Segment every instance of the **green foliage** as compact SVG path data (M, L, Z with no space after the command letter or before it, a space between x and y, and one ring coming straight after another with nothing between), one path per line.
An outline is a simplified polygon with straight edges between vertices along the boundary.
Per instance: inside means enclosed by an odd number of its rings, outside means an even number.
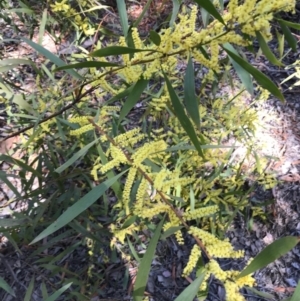
M268 189L277 184L272 174L265 174L266 158L257 159L258 147L253 142L257 126L257 112L242 99L248 95L245 89L254 96L253 105L267 98L269 92L284 101L282 93L268 77L253 67L240 55L245 47L250 47L256 37L263 53L273 64L282 65L283 50L278 60L268 46L273 13L293 10L295 3L291 0L288 5L283 1L267 6L265 1L250 0L240 4L235 0L230 1L227 12L221 6L209 1L194 1L200 6L204 23L202 27L196 23L198 11L197 5L191 8L183 7L181 14L177 15L181 1L175 1L169 27L158 32L149 31L149 39L141 39L136 27L145 14L145 9L133 27L129 25L124 0L118 0L117 4L123 35L106 47L99 39L90 53L84 52L69 57L67 62L41 46L43 33L51 24L48 11L38 11L41 18L38 44L23 36L27 44L53 64L50 69L36 70L35 89L32 93L14 95L14 91L1 84L1 100L6 106L17 105L15 112L9 114L10 123L21 126L19 147L22 157L17 159L9 155L2 155L0 159L11 163L12 170L17 169L22 188L22 195L5 180L15 194L13 201L25 199L28 205L25 210L9 219L1 220L0 227L15 247L24 244L35 244L37 248L33 255L39 255L46 249L53 247L61 239L77 234L79 239L55 257L38 259L35 263L54 274L59 270L66 274L66 282L54 284L54 292L48 292L46 286L42 285L43 299L51 301L66 293L83 301L99 293L98 285L105 278L94 271L96 262L104 271L108 260L104 245L117 250L125 262L134 258L141 262L133 292L134 300L142 300L155 249L159 239L163 240L173 234L180 245L189 235L195 243L183 273L184 277L189 276L196 267L197 278L175 300L191 300L200 292L206 294L208 275L215 274L224 284L228 300L244 300L239 291L244 285L253 286L255 281L249 274L269 263L264 254L268 251L272 260L285 253L298 243L298 239L288 237L283 240L291 244L279 249L280 241L269 247L254 259L244 271L223 271L215 259L224 257L239 258L244 257L243 250L234 250L229 241L222 239L237 213L243 214L248 207L260 211L249 203L249 196L255 185L261 185ZM51 16L60 24L66 20L76 28L78 36L95 35L97 26L92 21L93 13L106 7L90 1L77 0L74 7L66 0L50 3ZM64 255L72 253L81 243L87 247L90 262L84 275L75 280L73 271L55 265ZM136 233L155 233L145 244L148 248L141 261L133 246L140 243ZM278 19L283 35L277 35L280 40L286 38L291 48L295 46L289 34L288 27L295 28L295 24ZM3 75L20 63L34 65L30 60L1 60ZM226 93L221 90L221 81L236 86ZM210 261L198 268L203 251ZM235 157L234 153L240 146L246 150L240 158ZM177 66L182 60L187 66L183 73L179 72ZM34 282L33 277L25 298L30 298ZM229 72L233 67L244 87ZM1 279L1 286L9 292L9 286ZM245 186L251 176L252 187L247 190ZM100 263L95 258L100 251L103 257ZM29 14L27 4L20 13ZM252 78L258 83L259 87L254 90ZM62 75L58 80L55 76L59 71ZM40 240L46 238L47 242L40 244ZM159 226L152 232L159 219ZM1 178L10 176L0 173Z

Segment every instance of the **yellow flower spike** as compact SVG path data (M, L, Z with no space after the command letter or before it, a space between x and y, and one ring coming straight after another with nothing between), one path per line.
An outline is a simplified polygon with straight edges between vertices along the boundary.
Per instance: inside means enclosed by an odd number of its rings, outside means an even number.
M144 208L149 201L150 199L150 197L148 193L149 184L147 180L144 178L143 178L138 188L136 195L136 200L134 208L134 214L140 216L142 216Z
M187 264L185 268L184 269L182 276L185 277L189 276L189 275L193 270L195 267L197 263L197 262L201 256L201 251L198 245L194 245L191 251L191 253Z
M135 167L139 167L143 161L147 158L152 154L154 155L152 156L156 156L159 154L154 154L154 153L162 151L166 149L167 147L167 145L165 141L160 141L162 140L158 141L146 143L135 152L132 156L133 164Z
M72 123L77 123L81 126L83 126L90 123L89 120L89 118L93 118L90 116L75 116L77 117L72 117L67 120Z
M225 280L224 286L226 293L226 301L245 301L245 299L241 294L239 291L239 287L233 282L229 280L227 280L226 282Z
M61 12L66 12L70 9L70 5L66 4L66 1L68 0L64 0L60 2L56 2L52 5L51 3L50 5L53 11L54 12L58 12L63 11Z
M155 203L151 208L147 209L148 208L143 208L143 209L139 214L140 217L144 219L148 219L147 218L151 219L155 216L161 213L163 213L168 212L170 207L168 205L161 203Z
M92 124L88 124L86 125L81 127L75 130L71 130L70 133L71 136L79 136L89 131L94 129L94 126Z
M129 206L131 189L133 185L137 173L137 169L135 168L131 168L127 176L126 182L124 186L123 193L122 197L123 205L124 206L126 215L129 215L130 213Z
M209 206L201 208L199 208L195 210L187 212L184 213L183 216L186 221L193 220L197 218L202 218L202 217L210 215L216 213L219 209L219 207L215 205L213 206Z
M232 246L228 240L220 240L216 237L208 232L198 228L191 226L189 232L191 234L201 239L207 250L209 255L212 256L222 258L238 258L243 257L244 254L243 251L235 251Z

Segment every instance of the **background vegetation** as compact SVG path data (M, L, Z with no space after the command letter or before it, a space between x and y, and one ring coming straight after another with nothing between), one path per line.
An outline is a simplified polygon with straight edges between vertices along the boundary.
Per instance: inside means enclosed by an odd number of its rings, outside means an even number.
M267 215L263 206L252 204L248 196L257 188L270 189L277 184L276 176L267 171L268 159L261 156L260 147L253 140L258 125L257 108L272 94L284 102L283 94L271 80L247 61L247 53L261 52L272 64L283 67L284 45L291 51L297 51L297 43L290 29L300 29L300 25L282 19L281 12L293 13L296 1L204 1L196 0L189 3L173 0L171 12L144 36L139 33L139 27L154 3L149 0L134 22L128 22L127 8L132 3L119 0L115 3L77 0L71 1L63 0L37 3L29 1L1 2L2 23L9 26L12 38L2 37L2 45L20 44L32 50L21 58L10 57L2 51L0 93L5 122L10 127L3 141L18 136L15 147L0 157L10 167L0 174L2 182L13 192L1 206L13 205L15 209L0 221L1 231L18 254L26 253L47 278L42 280L39 289L35 289L36 276L31 279L21 300L35 300L40 293L43 300L91 300L95 296L106 297L103 287L106 283L105 270L122 260L124 264L124 293L127 286L134 301L152 299L144 292L157 244L174 236L178 245L186 245L191 253L181 274L191 283L176 297L176 301L194 300L195 295L203 301L208 293L208 281L211 273L224 284L227 300L245 300L239 290L243 287L256 285L252 273L289 251L298 243L298 237L286 237L270 245L253 260L248 260L243 271L224 271L219 264L218 258L244 259L243 250L234 250L225 235L237 215L243 216L246 221L255 218L265 219ZM78 249L84 250L85 260L74 268L58 264L65 256L73 256ZM105 14L118 16L120 26L103 27L101 22ZM68 45L56 51L43 44L46 35L50 35L55 45ZM11 295L16 295L16 290L1 277L0 286ZM130 278L129 269L132 264L138 266L137 276ZM274 54L268 43L277 37L278 48ZM298 287L291 301L300 296ZM24 72L31 75L30 87ZM171 4L162 0L161 7Z

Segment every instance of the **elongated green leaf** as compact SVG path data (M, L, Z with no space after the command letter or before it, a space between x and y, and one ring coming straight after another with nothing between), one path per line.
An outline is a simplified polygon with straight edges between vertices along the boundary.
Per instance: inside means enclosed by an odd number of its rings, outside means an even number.
M124 174L127 170L125 171L95 187L83 197L70 207L53 223L49 226L36 237L30 244L33 244L50 235L61 228L65 226L76 217L88 208L102 196L112 185L116 181Z
M10 243L11 243L17 253L22 254L22 252L19 248L17 243L13 237L10 232L11 232L9 228L5 228L7 229L1 229L2 235L7 238Z
M141 301L143 300L145 288L147 283L151 266L152 261L154 257L155 252L158 241L161 234L161 230L164 222L164 218L163 218L158 225L152 238L151 239L145 254L142 259L139 267L134 286L133 293L133 297L134 301Z
M278 47L279 59L282 60L284 51L284 42L285 38L284 35L279 33L277 29L276 31L276 34L278 42Z
M41 289L43 300L45 300L49 297L48 296L47 288L44 282L42 282L41 287Z
M201 9L200 10L202 19L203 27L206 28L209 22L210 15L205 9L201 7Z
M4 289L5 291L15 297L16 297L15 292L13 290L5 280L1 277L0 278L0 288Z
M192 301L198 292L199 290L199 288L203 281L204 281L205 273L203 273L197 278L186 288L182 292L174 301Z
M63 70L79 68L93 68L110 67L115 67L122 66L115 63L106 62L88 61L86 62L85 62L73 64L62 66L55 69L54 72L56 71Z
M235 61L229 56L229 59L234 68L237 73L238 76L242 82L244 86L251 95L254 95L254 88L252 79L249 73L243 68ZM230 43L226 43L222 46L227 49L239 56L238 52L236 50Z
M11 9L7 11L9 12L22 13L32 15L36 14L35 13L34 11L28 8L14 8L16 9Z
M274 296L271 294L264 292L259 291L252 287L247 287L247 290L253 292L253 293L266 299L269 299L274 300Z
M128 22L128 18L127 14L126 5L124 0L117 0L118 15L119 15L122 28L124 37L126 38L128 33L129 26Z
M278 21L282 31L289 45L292 49L294 51L298 50L297 49L297 41L295 37L293 35L290 30L283 21L280 20Z
M83 11L84 13L93 11L97 10L106 9L112 8L109 6L103 5L99 4L101 5L91 7L91 8L84 10Z
M73 282L69 283L60 288L59 290L47 298L45 301L53 301L57 300L57 298L63 294L72 284L72 283Z
M0 228L14 227L17 226L28 224L30 221L31 220L27 217L23 217L25 218L20 218L14 219L10 218L0 219Z
M132 54L138 52L152 51L154 50L140 49L133 48L121 46L111 46L101 49L97 50L89 54L89 56L94 57L102 57L116 55L128 54Z
M42 41L44 36L46 23L47 23L47 10L46 8L43 12L42 19L39 30L39 35L38 44L42 45Z
M289 300L292 301L299 301L300 299L300 281L299 281L297 286L291 299Z
M7 185L14 194L19 198L21 198L21 196L19 192L15 186L13 185L9 179L10 174L6 174L4 171L0 171L0 180ZM12 175L10 176L14 177L14 175Z
M172 0L173 4L172 13L171 18L169 24L170 27L174 27L173 26L178 14L182 0Z
M99 141L100 138L98 138L85 146L77 152L66 162L55 170L55 172L60 173L62 172L76 161L80 158L84 156L87 152L95 143Z
M124 104L120 112L119 117L118 124L126 117L129 112L136 104L140 99L141 95L145 89L149 81L142 78L137 81L132 90Z
M165 73L164 75L170 96L172 104L174 108L175 113L177 117L184 129L186 133L190 138L196 149L201 157L204 157L204 154L201 148L198 138L191 122L187 116L184 111L184 107L182 105L171 84Z
M5 59L0 61L0 66L13 65L13 67L20 64L25 64L34 65L34 64L31 60L25 59Z
M277 87L267 76L262 73L239 56L234 53L225 47L224 48L225 50L230 57L235 61L243 68L251 74L262 87L266 89L276 97L279 99L284 102L285 101L283 96L279 89Z
M21 37L21 39L41 54L43 55L56 65L60 67L65 65L65 62L45 48L38 44L24 37ZM79 74L73 70L68 70L65 72L69 73L72 76L80 80L81 80L85 79Z
M219 13L216 9L211 1L205 0L194 0L199 6L203 8L214 17L224 25L226 26L225 22L224 21Z
M195 94L195 83L194 70L191 56L188 61L186 72L184 79L184 102L186 109L196 126L197 127L201 126L200 125L199 104L199 103L198 99Z
M41 178L42 178L42 174L40 173L36 170L22 161L6 155L0 155L0 162L3 161L11 163L16 165L22 168L27 172L29 172L35 175L36 177Z
M267 44L264 38L260 32L256 31L256 36L258 40L260 47L263 53L270 62L275 65L280 66L284 66L284 64L279 61L275 56Z
M291 236L287 236L279 239L269 245L257 255L245 269L239 274L238 278L245 276L254 272L257 270L262 268L273 262L277 259L285 254L295 247L299 242L300 240L298 237Z
M300 30L300 25L299 23L289 22L291 21L284 20L280 18L274 18L283 24L291 28L293 28L299 30Z
M24 301L31 301L34 285L35 278L33 276L30 282L24 298Z
M173 226L175 227L171 227L164 232L161 236L160 239L163 240L164 240L175 233L176 232L182 229L184 227L182 226Z
M158 46L159 46L161 42L161 38L159 34L155 31L151 30L150 33L150 38L153 43Z

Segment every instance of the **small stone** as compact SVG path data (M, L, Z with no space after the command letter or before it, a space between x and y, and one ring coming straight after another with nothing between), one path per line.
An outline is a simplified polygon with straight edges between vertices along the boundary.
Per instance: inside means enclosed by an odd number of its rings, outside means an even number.
M167 278L171 276L171 272L167 270L162 273L165 278Z

